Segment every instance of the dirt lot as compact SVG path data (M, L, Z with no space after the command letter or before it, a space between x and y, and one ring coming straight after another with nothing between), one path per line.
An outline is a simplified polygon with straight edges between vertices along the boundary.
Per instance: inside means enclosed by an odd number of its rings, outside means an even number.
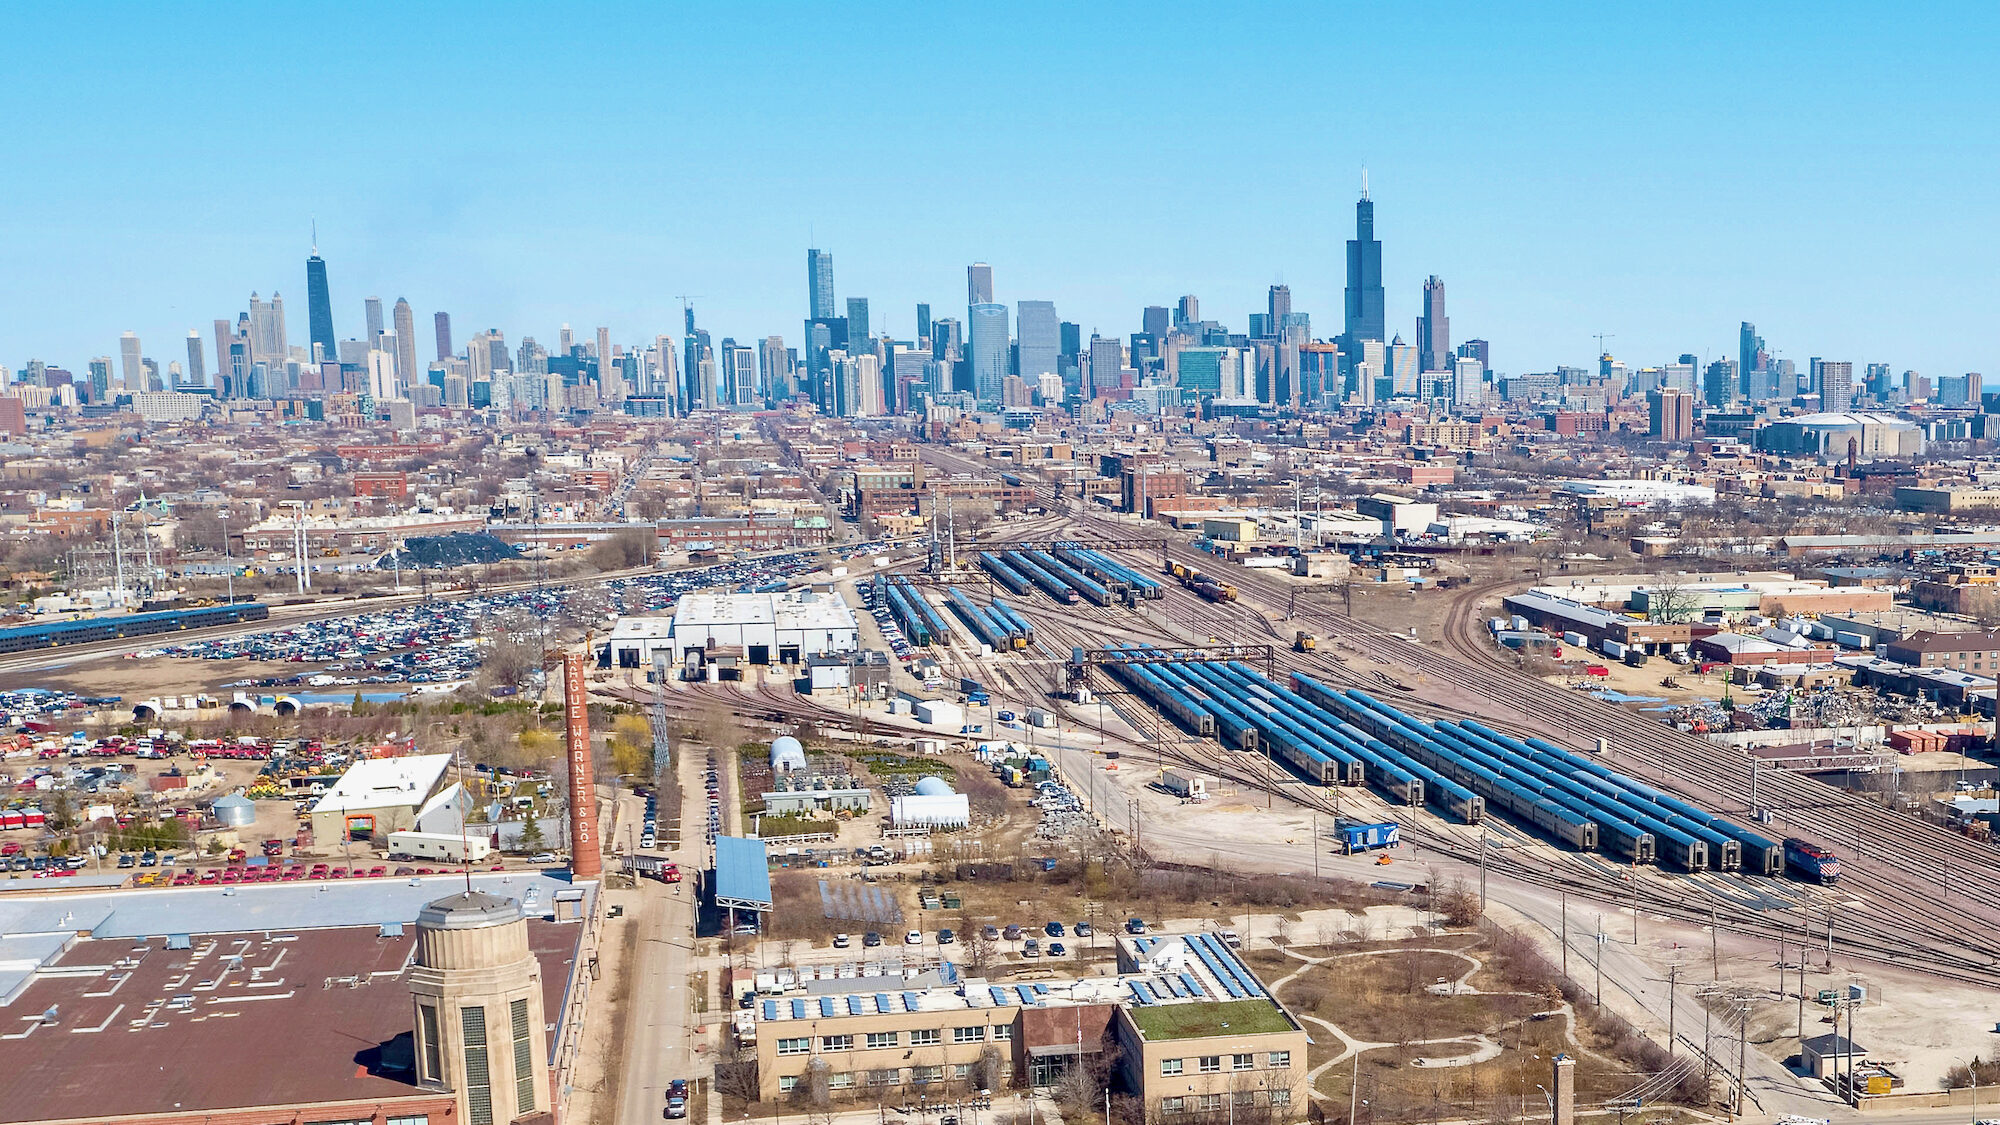
M304 665L281 661L221 660L198 660L155 657L146 659L124 658L97 660L52 668L29 675L16 675L0 686L47 687L88 696L113 695L122 696L128 703L157 694L221 694L221 685L245 679L282 678L298 674Z

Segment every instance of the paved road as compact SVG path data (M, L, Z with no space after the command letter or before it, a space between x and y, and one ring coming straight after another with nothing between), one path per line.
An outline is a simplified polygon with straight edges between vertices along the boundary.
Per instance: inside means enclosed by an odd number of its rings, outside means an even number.
M688 990L695 926L692 884L667 885L640 880L641 903L636 921L638 936L625 999L630 1008L618 1120L625 1125L651 1125L662 1120L665 1087L672 1078L694 1078L698 1073L690 1029L692 1004ZM698 755L679 755L683 760L676 763L683 801L680 817L683 830L679 844L667 852L686 872L700 866L701 838L699 832L705 796L701 773L704 763ZM667 830L667 810L661 809L662 830ZM638 815L633 818L635 838Z

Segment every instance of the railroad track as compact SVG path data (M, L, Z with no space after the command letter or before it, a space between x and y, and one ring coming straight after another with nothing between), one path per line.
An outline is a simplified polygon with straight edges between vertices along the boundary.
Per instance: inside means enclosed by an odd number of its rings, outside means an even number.
M1860 879L1844 876L1843 901L1827 907L1791 899L1797 922L1775 917L1768 905L1746 906L1711 887L1715 920L1738 932L1796 941L1803 938L1814 913L1839 916L1837 945L1853 954L1908 964L1914 954L1930 972L1971 983L2000 984L2000 970L1989 935L2000 920L2000 864L1964 839L1902 818L1807 778L1785 775L1771 778L1773 796L1788 798L1795 818L1811 833L1816 829L1796 813L1809 810L1826 825L1815 832L1836 845L1858 841ZM1528 677L1487 659L1472 665L1342 615L1310 610L1302 614L1324 634L1378 661L1411 669L1523 717L1504 725L1591 751L1598 736L1662 762L1668 788L1729 814L1728 794L1747 791L1748 760L1697 738ZM1501 862L1530 883L1629 902L1636 891L1585 857L1557 853L1556 864L1508 856ZM1645 908L1670 917L1706 923L1708 916L1677 884L1637 894ZM1286 661L1366 690L1382 690L1329 653L1291 654ZM1246 568L1226 568L1238 590L1270 606L1282 605L1289 591L1278 581ZM1486 585L1455 595L1449 625L1461 645L1476 622L1471 609L1494 588ZM1477 852L1444 833L1424 833L1441 853L1473 861ZM1958 907L1943 907L1927 893L1947 863ZM1896 832L1916 835L1905 858L1886 855ZM1458 713L1399 695L1395 705L1416 712ZM1214 572L1226 565L1184 549L1179 553ZM1307 808L1326 799L1309 792L1287 796ZM1194 620L1207 628L1217 624L1209 611L1195 609ZM1613 754L1628 773L1640 778L1628 754ZM1865 845L1872 831L1881 842L1872 852ZM1269 618L1255 611L1248 616L1269 626Z
M2000 864L1963 839L1911 822L1809 779L1760 772L1760 791L1782 800L1804 832L1843 847L1861 837L1839 901L1827 906L1799 896L1793 884L1738 875L1664 876L1624 870L1595 856L1537 849L1487 851L1488 870L1526 883L1641 908L1654 914L1776 941L1801 942L1817 916L1838 917L1836 946L1848 955L1916 966L1941 977L1985 985L2000 983L2000 968L1987 935L2000 918ZM1294 614L1327 641L1316 653L1287 653L1285 663L1336 684L1389 695L1397 707L1420 717L1458 717L1466 709L1431 703L1407 682L1353 666L1335 651L1340 648L1466 693L1489 724L1513 734L1543 736L1588 752L1605 737L1619 766L1636 779L1656 764L1665 787L1728 815L1740 815L1731 798L1748 790L1748 758L1508 668L1484 649L1475 607L1506 583L1491 583L1454 593L1448 608L1444 644L1473 659L1464 661L1337 613L1311 608ZM1111 643L1232 641L1289 645L1290 635L1273 623L1289 603L1290 588L1280 580L1176 546L1172 553L1214 573L1227 574L1243 596L1239 603L1215 605L1169 582L1148 615L1083 605L1053 608L1032 597L1012 600L1036 625L1036 648L1050 668L1048 687L994 666L1004 684L1032 699L1060 684L1058 665L1072 647L1099 648ZM1161 734L1142 748L1315 811L1335 812L1335 798L1259 761L1256 770L1206 742L1185 741L1167 719L1156 718ZM1467 864L1480 860L1477 839L1421 809L1405 820L1412 841ZM1927 889L1938 882L1939 865L1948 865L1960 909L1940 908ZM1131 536L1129 526L1085 515L1079 535ZM1900 863L1885 853L1895 833L1927 829ZM1041 535L1039 523L1010 525L1009 536ZM1124 715L1136 731L1154 714ZM1869 833L1883 842L1870 852ZM1691 879L1703 894L1688 894Z

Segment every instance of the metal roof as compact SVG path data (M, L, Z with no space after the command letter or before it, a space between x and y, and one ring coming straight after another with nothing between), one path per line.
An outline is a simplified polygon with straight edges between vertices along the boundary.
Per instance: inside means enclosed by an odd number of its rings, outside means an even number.
M726 836L718 836L715 843L716 855L716 877L715 892L717 904L761 911L771 909L772 899L767 850L764 840Z

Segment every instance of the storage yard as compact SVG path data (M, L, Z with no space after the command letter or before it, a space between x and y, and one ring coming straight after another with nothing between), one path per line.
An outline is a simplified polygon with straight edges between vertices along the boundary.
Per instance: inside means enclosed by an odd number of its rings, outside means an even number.
M1925 967L1969 981L2000 981L1974 921L1938 911L1936 893L1951 868L1955 904L2000 919L1992 850L1779 767L1759 767L1753 805L1751 756L1511 669L1489 639L1477 607L1491 586L1457 593L1443 636L1411 639L1305 603L1291 578L1129 538L1125 524L1083 519L1087 534L986 546L959 577L913 574L882 579L875 589L909 644L894 691L921 700L957 683L960 704L943 736L1041 738L1017 714L1049 708L1062 718L1072 747L1088 749L1123 787L1135 781L1135 758L1207 772L1243 792L1267 792L1327 816L1401 822L1406 840L1465 864L1484 863L1495 874L1705 922L1711 914L1736 933L1802 936L1819 868L1786 860L1814 849L1837 858L1855 905L1841 912L1835 947L1875 958L1918 952ZM831 717L771 689L772 713ZM870 721L878 732L899 727L893 712ZM927 726L905 717L905 734L920 736ZM916 670L928 660L940 669L927 681Z

